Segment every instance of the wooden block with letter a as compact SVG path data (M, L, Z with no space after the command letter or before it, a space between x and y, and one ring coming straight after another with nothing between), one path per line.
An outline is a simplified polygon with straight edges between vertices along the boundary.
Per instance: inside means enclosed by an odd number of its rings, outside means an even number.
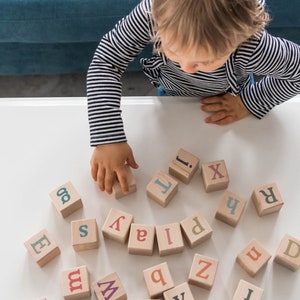
M218 160L220 161L216 161L202 164L201 171L204 185L206 193L207 192L211 192L219 190L225 189L228 187L229 183L229 176L227 170L226 165L224 160Z
M69 300L81 299L86 298L91 296L91 292L90 288L89 277L88 271L86 266L80 266L82 267L77 267L72 269L66 270L62 272L61 283L62 281L62 292L64 299Z
M150 182L147 186L146 189L148 197L155 201L163 207L166 207L178 190L178 182L167 174L162 171L158 171L153 177Z
M284 266L293 271L296 271L300 266L300 240L290 235L285 235L281 241L276 253L274 261L283 266Z
M268 262L271 257L271 255L259 242L254 239L237 255L236 261L250 276L254 277Z
M83 219L79 220L76 220L71 222L71 227L72 245L75 251L82 251L86 250L95 249L99 247L99 237L98 228L97 224L96 219Z
M50 261L60 254L60 250L53 238L48 232L46 229L43 229L28 240L24 243L24 244L28 251L39 266L42 267Z
M259 216L263 216L279 211L282 207L284 203L283 202L281 195L277 186L275 183L271 183L273 184L268 184L261 187L256 188L253 192L251 197L256 209Z
M188 300L194 300L191 290L187 282L185 282L163 293L164 299L167 300L181 299Z
M115 272L108 275L103 278L98 280L92 285L96 296L98 300L127 300L127 294L125 290L117 273Z
M244 280L240 280L237 288L235 292L232 300L261 300L263 295L263 289L252 284Z
M52 200L52 202L56 209L62 216L64 218L68 216L77 210L83 207L82 200L72 183L70 181L60 186L55 189L49 194Z
M181 148L180 148L177 153L176 155L170 163L169 166L169 174L175 177L180 180L186 184L188 184L199 167L199 159L195 156L187 151Z

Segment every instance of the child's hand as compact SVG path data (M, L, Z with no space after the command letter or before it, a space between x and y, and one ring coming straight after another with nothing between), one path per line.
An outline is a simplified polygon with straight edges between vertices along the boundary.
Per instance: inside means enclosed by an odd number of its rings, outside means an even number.
M117 177L121 186L123 193L128 193L128 186L126 174L124 166L126 162L130 167L137 169L138 166L134 158L132 151L130 147L127 143L115 143L111 144L100 145L95 148L91 160L91 174L94 180L97 181L100 190L105 191L109 194L113 193L112 192L112 188L114 181Z
M224 125L232 123L241 119L245 117L251 113L247 109L242 102L240 96L234 96L229 93L221 95L205 98L201 100L202 106L201 104L201 109L206 112L213 114L206 118L204 122L220 125Z

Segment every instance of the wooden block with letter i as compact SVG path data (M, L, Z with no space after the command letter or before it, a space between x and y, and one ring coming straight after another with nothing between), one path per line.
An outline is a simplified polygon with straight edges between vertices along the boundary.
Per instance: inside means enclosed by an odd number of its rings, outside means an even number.
M116 272L115 272L108 275L103 278L98 280L92 285L96 296L98 300L127 300L127 295L118 275Z
M177 153L176 155L170 163L169 166L169 174L175 177L183 182L183 183L188 184L199 167L199 159L195 156L187 151L181 148L180 148Z
M219 190L225 189L228 187L229 183L229 176L227 170L226 165L224 160L218 160L220 161L216 161L202 164L201 171L204 185L206 193L207 192L211 192Z
M281 195L277 186L275 183L271 183L273 184L268 184L261 187L256 188L253 192L251 197L256 209L259 216L263 216L279 211L282 207L284 203L283 202Z
M164 299L167 300L181 299L188 300L194 300L194 298L191 291L189 286L187 282L185 282L163 293Z
M238 255L236 259L236 261L249 275L253 277L267 264L271 257L271 255L258 241L254 240L252 240Z
M296 271L300 266L300 240L290 235L285 235L281 241L276 253L274 261L283 266L284 266L293 271Z
M62 272L61 280L62 284L62 292L64 299L69 300L81 299L86 298L91 296L91 292L90 288L89 277L88 271L86 266L80 266L82 267L77 267L72 269L66 270Z
M165 262L158 265L149 268L143 271L144 278L150 298L159 297L161 297L164 292L174 287L174 284L173 279L169 270L168 264Z
M162 171L158 171L153 177L148 185L147 185L146 189L148 197L155 201L163 207L166 207L178 190L178 182L174 179Z
M244 280L240 280L240 281L232 299L233 300L261 300L263 295L263 289L252 284Z
M36 234L24 243L25 246L37 264L41 267L45 265L50 261L60 254L60 250L56 243L52 237L45 228Z
M62 216L64 218L68 216L77 210L83 207L82 201L78 193L71 182L68 182L58 187L51 192L50 195L52 202L56 209Z
M97 224L96 219L84 219L80 220L76 220L71 222L71 227L72 245L75 251L82 251L86 250L95 249L99 247L99 239L98 228Z

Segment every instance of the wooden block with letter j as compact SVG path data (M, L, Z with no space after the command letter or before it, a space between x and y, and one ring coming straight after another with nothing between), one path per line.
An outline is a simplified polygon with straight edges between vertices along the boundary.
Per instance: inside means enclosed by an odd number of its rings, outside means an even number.
M68 216L77 210L83 207L82 200L72 183L70 181L60 186L55 189L49 194L52 200L52 202L56 209L62 216L64 218Z
M235 292L232 300L261 300L263 295L263 289L252 284L244 280L240 280L237 288Z

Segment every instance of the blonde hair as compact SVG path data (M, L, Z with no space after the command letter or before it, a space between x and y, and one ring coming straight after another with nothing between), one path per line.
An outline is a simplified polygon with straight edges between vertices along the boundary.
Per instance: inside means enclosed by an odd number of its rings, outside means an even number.
M164 43L171 45L175 43L180 46L184 52L194 51L200 47L210 52L216 57L236 48L243 42L262 30L269 20L269 16L266 12L263 4L257 0L153 0L152 9L152 14L155 24L155 31L154 42L157 47L157 51L163 52L163 47Z

